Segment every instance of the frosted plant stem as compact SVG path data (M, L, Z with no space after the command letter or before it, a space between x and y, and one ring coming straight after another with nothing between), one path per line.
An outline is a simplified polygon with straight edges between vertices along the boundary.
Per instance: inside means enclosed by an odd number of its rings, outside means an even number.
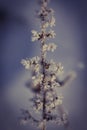
M42 130L46 130L46 123L43 119L43 125Z
M45 78L45 72L44 59L45 61L44 54L44 53L43 50L41 56L42 54L42 65L43 69L42 67L43 71L43 79L42 83L43 91L43 123L45 119L45 113L46 109L45 111L46 107L45 109L46 96L46 92L44 90Z
M36 125L36 126L42 130L46 130L46 124L51 121L52 122L54 122L59 125L64 125L65 129L70 130L72 129L69 127L69 123L67 114L63 109L61 106L62 104L62 96L57 94L56 89L65 85L67 81L71 79L71 77L70 75L66 77L63 81L59 80L59 77L62 73L63 75L63 67L61 63L57 63L52 59L49 60L47 56L48 52L54 52L55 49L56 51L57 46L55 43L49 42L47 41L52 38L52 39L55 38L56 34L54 30L51 28L55 26L55 23L54 10L48 7L48 4L49 0L40 0L40 3L41 7L40 11L37 11L37 16L40 20L40 31L34 30L30 31L32 32L32 42L39 41L40 43L40 57L36 56L32 58L30 58L22 59L21 63L22 63L25 68L25 69L29 70L30 69L32 75L31 80L29 83L29 86L32 91L35 95L31 100L33 103L33 108L35 112L35 113L39 114L40 112L40 119L38 120L34 118L33 117L30 113L29 110L22 110L24 117L22 121L24 124L29 122L30 121Z

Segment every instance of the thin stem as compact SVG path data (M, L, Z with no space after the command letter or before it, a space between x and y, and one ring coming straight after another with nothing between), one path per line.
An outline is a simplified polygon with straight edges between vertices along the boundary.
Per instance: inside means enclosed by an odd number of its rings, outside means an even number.
M41 45L41 59L42 69L43 77L42 84L43 98L43 107L42 114L43 118L42 116L43 120L43 125L42 130L46 130L46 121L45 123L46 119L46 92L44 88L45 86L45 80L46 76L45 67L45 57L46 59L45 54L47 52L42 51L44 50L42 49L45 43L45 39L43 37L43 41ZM43 29L43 25L42 23L42 27ZM43 33L45 32L41 32ZM43 35L44 35L45 34L43 34Z
M46 128L44 124L42 130L46 130Z
M43 75L43 79L42 83L43 89L43 120L45 120L45 116L46 106L45 108L46 100L46 92L44 91L45 81L45 65L44 64L45 60L44 55L44 53L43 50L41 56L42 54L42 65L43 73L42 71Z
M45 77L46 77L46 72L45 72L45 59L46 57L45 56L46 56L46 52L45 51L43 51L43 47L46 41L46 39L43 37L43 42L41 43L41 64L42 64L42 73L43 73L43 80L42 80L42 91L43 91L43 111L42 111L42 116L43 116L43 130L47 129L45 128L45 123L44 123L44 120L46 120L46 92L44 88L45 87ZM44 30L44 28L43 28L43 22L41 22L41 26L42 26L41 30L42 30L42 34L43 34L43 36L44 36L45 33L46 33L46 30ZM44 1L43 1L44 2ZM44 31L43 30L44 30Z
M43 125L42 130L46 130L46 122L47 121L43 120Z

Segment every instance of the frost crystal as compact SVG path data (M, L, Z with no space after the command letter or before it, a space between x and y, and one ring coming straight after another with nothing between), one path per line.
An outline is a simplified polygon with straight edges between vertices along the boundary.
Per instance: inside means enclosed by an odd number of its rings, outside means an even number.
M55 38L56 34L55 34L54 30L50 30L49 32L50 34L50 38Z
M50 43L48 46L48 51L52 51L53 52L57 47L57 45L53 43Z
M30 69L31 63L30 61L26 59L27 60L23 59L22 60L21 62L25 68L26 69Z
M32 78L33 82L34 86L35 86L41 83L43 79L43 74L38 74L40 75L34 76Z
M50 27L56 26L55 25L55 19L52 15L52 18L50 22Z
M37 41L39 38L39 33L37 31L33 30L31 31L33 36L32 37L32 42Z
M48 45L46 44L43 45L42 49L44 52L47 51L52 51L53 52L57 47L57 45L53 43L49 43Z

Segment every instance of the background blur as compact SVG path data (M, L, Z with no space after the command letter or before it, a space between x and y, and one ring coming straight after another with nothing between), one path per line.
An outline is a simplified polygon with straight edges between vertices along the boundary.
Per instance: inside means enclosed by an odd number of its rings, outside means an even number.
M33 29L38 30L39 28L38 20L36 19L35 12L38 8L37 0L0 0L0 130L36 130L36 128L30 125L24 126L20 126L18 118L21 116L20 111L21 108L29 108L30 104L29 104L28 100L32 95L30 91L25 87L25 83L29 80L29 72L24 69L20 63L21 59L28 57L32 57L40 54L39 49L39 43L31 43L31 30ZM72 129L73 130L87 130L87 73L87 44L87 0L51 0L49 6L55 10L56 24L55 31L57 36L54 40L58 45L57 50L53 53L48 55L49 58L53 58L54 60L62 63L64 67L65 75L69 72L73 70L78 74L74 81L65 88L59 91L64 94L64 105L65 109L69 111L69 117ZM48 130L53 130L53 129L57 130L58 129L63 130L65 129L54 124L48 126Z

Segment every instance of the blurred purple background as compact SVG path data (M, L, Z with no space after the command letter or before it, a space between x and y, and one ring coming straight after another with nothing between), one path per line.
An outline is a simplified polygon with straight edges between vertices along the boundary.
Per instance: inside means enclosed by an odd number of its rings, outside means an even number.
M32 57L39 54L39 44L31 42L31 29L39 30L39 26L38 21L35 16L35 12L38 8L37 0L31 0L33 1L27 0L0 0L0 130L34 130L37 129L29 125L25 126L21 126L19 122L18 117L20 117L20 108L28 108L30 105L28 101L29 97L33 95L29 91L25 86L25 84L29 78L29 72L25 70L20 63L21 59L28 57ZM62 63L64 67L65 75L69 72L73 70L77 73L77 77L69 86L64 89L59 90L64 96L64 103L65 109L69 110L69 117L72 129L73 130L87 130L87 100L86 102L87 96L87 65L86 67L87 61L87 6L87 2L84 0L51 0L49 6L55 10L56 24L55 31L57 36L54 40L58 45L58 47L54 54L49 53L48 58L52 58L59 62L63 62ZM48 130L52 130L53 129L57 130L59 126L55 125L48 125ZM59 127L60 130L62 130L65 128Z

